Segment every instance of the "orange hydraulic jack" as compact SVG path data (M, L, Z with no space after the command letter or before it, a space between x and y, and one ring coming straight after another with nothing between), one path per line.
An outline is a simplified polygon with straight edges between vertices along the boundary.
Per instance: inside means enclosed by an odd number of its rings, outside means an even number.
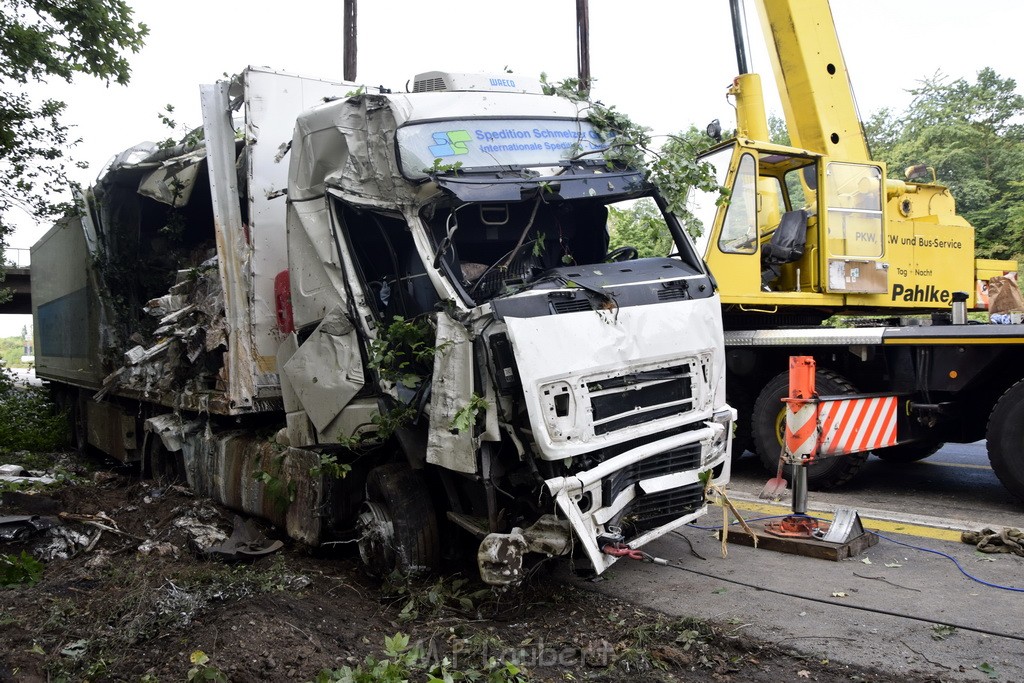
M815 390L815 359L808 356L790 356L789 396L782 400L786 403L785 446L782 456L787 464L795 465L792 492L792 514L780 520L766 523L764 528L767 533L785 538L815 539L836 543L843 543L865 532L856 511L850 508L838 508L834 523L822 522L807 516L807 466L817 461L823 443L828 444L826 431L831 427L823 428L822 405L848 403L865 399L847 399L822 403ZM842 452L829 452L828 456L839 456Z

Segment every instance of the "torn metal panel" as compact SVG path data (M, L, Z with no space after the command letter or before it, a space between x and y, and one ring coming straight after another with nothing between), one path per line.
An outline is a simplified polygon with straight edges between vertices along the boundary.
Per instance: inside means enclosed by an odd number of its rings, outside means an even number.
M204 148L187 155L167 161L160 167L143 176L138 187L138 193L174 207L184 206L189 203L202 163L205 159L206 153Z
M377 427L372 421L379 413L378 400L375 398L353 399L324 430L317 431L317 440L322 443L337 443L355 435L370 431L376 431Z
M344 193L346 201L359 205L394 207L413 204L418 188L404 179L397 167L394 149L394 133L398 124L394 115L391 97L368 94L327 103L301 115L296 122L291 154L289 198L293 201L315 198L324 194L326 186L337 187Z
M284 195L289 183L289 161L279 157L281 146L292 140L296 118L303 111L322 103L327 99L341 97L356 86L350 84L300 77L277 71L250 67L241 74L240 104L244 110L246 151L241 170L248 192L248 230L252 252L248 265L251 279L250 303L251 311L250 323L254 359L265 359L252 370L257 396L278 396L278 368L273 363L280 338L275 306L274 281L276 275L289 267L289 253L286 243L286 203Z
M184 420L179 414L169 413L147 419L144 425L145 430L160 440L165 449L170 452L177 452L182 450L185 442L191 434L198 432L203 428L203 423L197 420Z
M288 204L287 213L287 246L289 258L289 277L294 321L297 327L322 319L331 308L344 305L347 298L343 276L338 259L338 254L326 201L322 199Z
M226 398L218 401L216 397L225 393L226 385L221 374L223 368L221 351L227 344L221 285L215 259L211 259L198 268L185 272L166 295L150 300L144 308L145 312L159 319L159 326L153 335L161 339L148 348L138 344L124 353L124 365L105 379L103 394L112 391L119 393L132 392L171 407L190 407L201 405L218 412L230 411Z
M201 97L207 152L220 277L223 287L225 315L229 332L226 362L227 395L232 406L251 407L255 392L251 322L249 303L250 294L248 273L251 247L246 238L239 206L239 193L235 168L234 129L231 120L228 93L229 85L223 82L210 86L201 86Z
M273 553L281 549L283 545L282 541L267 539L251 520L244 520L237 514L234 518L232 533L229 538L204 548L203 552L230 560L249 559Z
M430 414L430 427L427 446L427 462L460 472L473 473L477 471L476 443L471 430L456 431L451 426L457 413L471 402L473 391L473 345L468 330L444 311L437 313L437 331L431 391Z
M324 430L364 385L363 367L358 336L353 325L341 308L336 308L327 315L316 329L288 360L283 369L299 401L318 430Z

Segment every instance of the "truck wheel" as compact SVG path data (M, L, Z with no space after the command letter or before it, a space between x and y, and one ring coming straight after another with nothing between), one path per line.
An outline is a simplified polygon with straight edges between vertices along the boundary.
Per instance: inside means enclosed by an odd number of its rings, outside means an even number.
M384 577L395 571L407 574L432 572L439 568L439 534L436 514L422 474L409 468L406 463L394 463L376 467L367 474L366 499L358 520L360 535L358 544L360 556L368 571L375 576Z
M780 399L788 397L789 383L788 373L782 373L768 382L757 398L751 420L751 426L758 456L766 469L774 475L777 471L779 456L785 432L785 406ZM861 470L870 453L864 452L825 459L808 467L808 488L816 490L827 490L846 484ZM841 376L829 370L818 370L816 376L816 389L820 395L836 395L856 393L856 389ZM787 474L792 482L792 467L787 467Z
M166 484L181 483L187 483L187 478L185 471L184 456L182 451L171 452L167 450L159 436L155 434L146 434L142 465L142 474L143 478L156 480Z
M1017 381L997 402L990 416L987 429L988 451L990 463L999 480L1015 496L1024 501L1024 381Z
M929 439L901 444L873 451L874 455L886 462L900 464L915 462L931 456L939 450L944 444L944 442Z

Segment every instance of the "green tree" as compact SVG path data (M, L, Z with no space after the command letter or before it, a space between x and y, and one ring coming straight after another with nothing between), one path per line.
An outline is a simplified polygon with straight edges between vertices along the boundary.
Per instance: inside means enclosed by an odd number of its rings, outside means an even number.
M938 181L949 186L960 211L976 228L976 244L979 255L997 258L1012 258L1024 255L1024 117L1024 96L1018 93L1015 79L1002 77L987 67L979 72L974 83L962 78L951 81L940 73L922 81L910 92L914 98L906 111L899 114L886 110L877 113L864 125L874 156L888 163L891 175L900 176L907 167L920 164L934 167Z
M58 80L71 82L76 74L85 74L109 83L127 84L131 71L125 53L139 51L148 32L146 25L134 23L132 9L122 0L0 0L0 126L0 248L11 229L10 212L18 209L42 221L61 215L70 205L58 198L65 197L68 184L69 150L76 142L61 119L67 104L55 99L39 99L30 94L28 86Z
M688 130L668 136L658 151L649 153L643 160L650 172L650 178L658 187L672 212L678 217L691 236L698 237L705 228L690 211L686 203L690 188L696 187L710 191L721 191L709 168L696 161L696 156L716 143L703 132L692 125ZM610 249L628 245L637 248L640 257L665 256L671 251L672 240L663 216L653 200L646 199L635 202L627 208L610 207L609 219Z
M666 255L671 251L672 239L660 210L651 198L644 198L634 202L627 208L609 207L609 248L614 249L624 246L632 246L637 249L639 257L643 258Z

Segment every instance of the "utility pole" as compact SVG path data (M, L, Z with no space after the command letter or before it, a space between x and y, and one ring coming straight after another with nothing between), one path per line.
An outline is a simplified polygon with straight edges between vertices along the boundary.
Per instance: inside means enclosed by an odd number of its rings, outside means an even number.
M591 80L589 52L589 23L588 0L576 0L577 28L577 49L579 90L581 94L589 92Z
M351 82L355 82L357 75L357 0L344 0L343 7L344 16L343 21L343 80Z

